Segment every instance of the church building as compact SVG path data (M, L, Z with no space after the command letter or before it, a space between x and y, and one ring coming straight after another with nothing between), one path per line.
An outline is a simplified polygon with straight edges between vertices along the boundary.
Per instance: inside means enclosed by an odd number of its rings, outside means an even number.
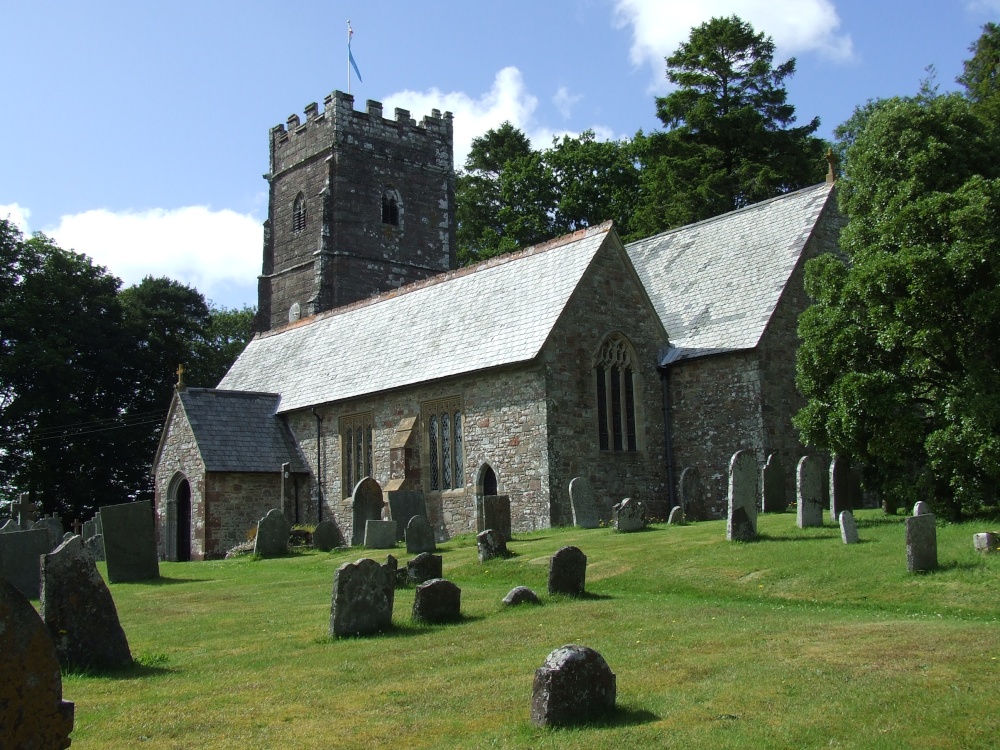
M624 246L610 222L465 268L456 268L452 117L435 110L418 124L401 108L388 120L377 101L356 112L351 95L336 92L270 132L269 201L255 337L215 389L177 386L154 462L156 515L161 556L171 560L215 558L242 541L268 509L280 506L293 524L334 520L346 543L360 543L365 521L383 510L354 504L353 490L364 477L374 477L385 491L420 491L439 539L476 530L476 498L498 494L510 497L514 532L572 523L568 486L575 476L588 478L603 518L626 496L643 500L652 516L664 516L677 501L680 476L689 467L701 475L703 491L685 510L703 519L724 513L728 462L735 450L751 449L762 463L773 452L790 468L804 452L789 419L803 403L793 387L797 317L806 304L802 264L819 253L835 250L841 221L829 182Z

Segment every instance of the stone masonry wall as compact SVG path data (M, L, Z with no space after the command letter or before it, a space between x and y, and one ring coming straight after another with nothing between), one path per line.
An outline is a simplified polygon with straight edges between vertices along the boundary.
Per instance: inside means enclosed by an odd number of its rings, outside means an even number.
M158 553L161 559L166 559L167 543L166 537L167 521L166 508L172 481L179 473L188 480L191 491L192 531L191 560L204 559L205 526L204 522L205 504L205 475L204 466L182 404L177 400L170 418L164 428L164 436L158 462L154 469L154 515L156 524Z
M281 477L279 473L208 473L205 482L208 514L205 525L204 559L215 559L223 557L227 551L238 544L247 541L249 532L256 528L257 523L271 508L282 508L281 495Z

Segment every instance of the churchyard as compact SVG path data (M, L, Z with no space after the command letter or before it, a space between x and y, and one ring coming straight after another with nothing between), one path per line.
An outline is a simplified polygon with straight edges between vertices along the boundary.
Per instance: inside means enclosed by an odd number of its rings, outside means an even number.
M996 690L1000 653L1000 557L975 551L972 534L992 529L989 523L941 524L937 530L939 570L919 575L907 573L903 516L888 518L875 510L856 512L859 543L844 545L839 527L826 518L822 527L799 529L794 511L757 517L757 542L727 542L725 520L675 526L656 523L635 533L573 528L518 534L507 544L511 556L480 563L472 534L437 545L445 577L461 588L461 621L434 625L411 621L414 586L396 589L392 631L376 636L336 639L328 637L333 574L344 562L395 554L402 569L411 557L400 543L394 550L304 551L273 559L160 564L160 580L109 585L137 665L121 672L64 674L63 696L77 706L73 748L408 748L805 748L991 747L1000 731L1000 691ZM599 651L617 677L617 710L599 722L568 729L541 729L530 723L531 678L552 650L575 642ZM547 593L550 556L570 544L586 555L586 588L582 598ZM500 600L518 584L535 590L543 604L505 608Z

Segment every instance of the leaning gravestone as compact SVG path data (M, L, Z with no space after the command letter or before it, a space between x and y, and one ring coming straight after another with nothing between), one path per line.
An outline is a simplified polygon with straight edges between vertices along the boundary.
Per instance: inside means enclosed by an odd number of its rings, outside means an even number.
M570 481L569 486L573 523L577 527L589 529L599 527L599 522L593 490L589 482L584 477L576 477Z
M404 541L404 533L410 520L414 517L421 517L427 520L426 504L423 492L408 490L394 490L385 492L389 510L389 518L397 522L397 541Z
M704 488L699 470L695 467L687 467L682 470L679 485L680 504L686 515L699 519L705 511L704 502Z
M315 548L321 551L328 552L332 550L340 544L341 540L341 536L340 531L335 522L329 520L325 520L318 523L314 529L312 536L312 543Z
M63 700L60 666L49 633L36 611L24 596L8 582L0 578L0 703L0 745L4 748L61 749L70 747L74 720L74 704Z
M0 534L21 531L22 529L16 521L12 519L8 519L0 528Z
M288 545L291 526L281 509L271 508L258 522L257 530L254 547L254 555L261 558L272 558L288 554Z
M13 532L0 535L0 577L4 578L27 598L38 598L40 591L40 557L50 551L47 531L42 529Z
M159 577L158 561L154 525L150 502L135 502L111 506L106 506L101 509L105 554L107 562L107 573L109 581L115 583L155 579Z
M503 534L505 541L512 541L511 509L509 496L503 495L486 495L478 499L479 507L479 530L494 529Z
M612 507L613 526L616 531L625 533L637 531L644 529L646 525L645 506L641 501L626 497L622 502Z
M84 543L85 547L91 555L95 561L106 561L106 557L104 549L103 534L97 534L89 538Z
M757 499L758 485L757 462L752 452L743 449L734 454L730 462L729 471L727 541L749 541L757 536Z
M560 549L551 557L548 581L548 594L564 594L572 596L582 596L585 588L587 557L580 549L574 546L568 546Z
M89 553L85 550L81 536L73 536L54 551L41 557L41 580L40 613L53 640L60 664L67 669L110 669L130 666L132 660L126 636L121 626L112 596Z
M64 533L62 521L58 518L50 516L38 520L33 524L32 529L36 530L43 529L47 531L49 542L49 550L46 552L50 552L62 543Z
M423 552L407 562L407 579L415 584L419 584L429 580L442 577L443 567L443 559L441 556L432 554L428 552Z
M912 513L913 516L918 516L932 514L932 508L926 501L919 501L913 506Z
M685 517L683 509L680 506L676 506L671 509L667 521L667 525L683 525L685 522Z
M436 550L435 533L427 519L422 516L416 515L410 518L406 526L405 537L407 553L416 554L426 552L432 552Z
M482 563L495 558L505 558L511 556L506 546L506 541L502 534L498 531L493 529L488 529L476 535L479 561Z
M334 576L329 635L335 637L362 635L380 632L390 628L395 590L395 572L388 565L384 566L373 560L367 558L351 563L340 565Z
M859 539L858 534L857 527L852 511L841 511L839 518L839 522L843 544L853 544L858 543Z
M837 522L840 513L845 510L853 510L851 485L852 483L850 462L845 458L835 455L831 461L829 473L830 513L832 521Z
M412 620L433 623L439 623L452 622L461 619L460 605L461 599L461 589L452 582L442 578L435 578L420 584L416 587L412 615Z
M374 520L370 519L366 521L364 540L364 545L366 549L390 549L395 547L397 542L397 535L396 531L397 525L396 521L386 520Z
M767 461L762 471L761 480L762 512L771 513L785 512L788 504L785 492L785 474L783 465L778 455L773 453L768 456Z
M820 458L813 456L803 456L799 461L797 467L797 524L798 528L821 527L824 507L823 494L823 473Z
M931 514L907 517L905 523L905 535L907 566L909 572L926 572L934 570L938 567L936 532L936 517Z
M616 695L616 677L600 654L594 650L580 645L566 645L551 652L541 667L536 670L533 682L531 709L531 721L537 726L561 726L587 721L614 710Z
M523 586L517 586L509 592L501 602L506 606L516 606L522 604L542 604L537 595L531 588Z

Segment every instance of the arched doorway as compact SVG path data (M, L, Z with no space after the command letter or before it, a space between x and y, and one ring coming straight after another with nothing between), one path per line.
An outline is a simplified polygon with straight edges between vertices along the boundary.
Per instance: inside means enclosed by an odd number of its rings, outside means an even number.
M496 473L488 463L484 463L480 469L477 479L477 494L481 496L494 496L498 494L498 482Z
M176 496L177 519L176 528L176 561L186 562L191 560L191 522L192 510L190 485L185 478L177 485Z

